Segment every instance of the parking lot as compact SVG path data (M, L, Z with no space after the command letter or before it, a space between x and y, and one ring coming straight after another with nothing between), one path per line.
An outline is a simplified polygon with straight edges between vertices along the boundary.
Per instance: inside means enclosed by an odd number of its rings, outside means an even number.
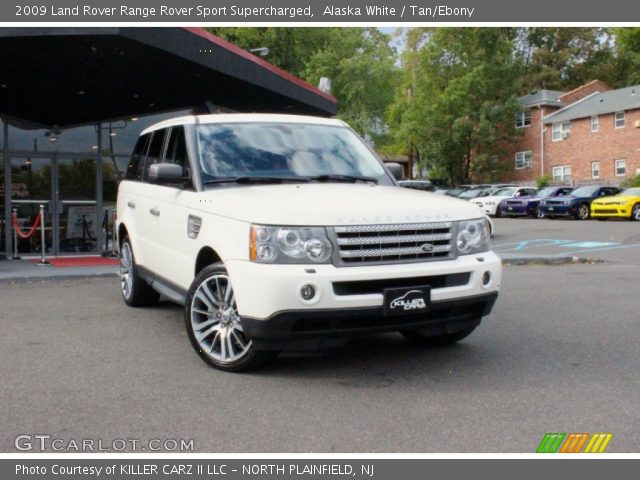
M0 452L15 452L14 439L18 434L48 434L66 439L167 438L192 438L198 452L534 452L545 432L612 432L608 452L637 452L640 441L640 356L640 305L637 294L640 277L640 223L557 220L496 219L495 250L520 255L572 255L607 260L601 263L553 265L506 265L501 294L494 311L471 337L455 346L439 349L416 348L395 334L356 339L347 348L315 354L286 354L268 368L251 374L225 374L207 367L191 349L183 326L181 308L166 303L151 309L130 309L122 303L116 277L0 283L0 303L3 307L0 373L4 385L0 392Z

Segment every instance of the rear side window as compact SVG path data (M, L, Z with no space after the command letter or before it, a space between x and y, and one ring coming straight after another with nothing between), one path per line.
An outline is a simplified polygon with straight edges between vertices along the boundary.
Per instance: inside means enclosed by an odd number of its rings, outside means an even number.
M157 130L153 132L151 140L144 167L144 171L143 180L147 181L149 169L151 165L161 162L162 149L164 144L165 134L166 131L164 130Z
M135 145L133 153L126 172L125 178L128 180L141 180L146 152L151 134L145 134L140 137Z

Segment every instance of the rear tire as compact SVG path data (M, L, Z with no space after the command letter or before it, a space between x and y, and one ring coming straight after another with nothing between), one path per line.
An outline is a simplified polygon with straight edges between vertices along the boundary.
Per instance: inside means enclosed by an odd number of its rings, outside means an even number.
M279 352L256 350L250 338L244 334L241 319L238 314L235 297L228 272L222 263L216 263L206 267L197 275L188 292L185 308L185 325L191 344L201 358L209 365L217 369L229 372L241 372L259 368L277 356Z
M406 331L402 331L401 334L409 341L420 346L435 347L444 347L455 343L469 336L477 327L472 327L455 333L442 335L432 336L426 335L419 329Z
M123 240L120 249L120 278L121 290L125 303L132 307L143 307L156 304L159 300L160 294L156 291L140 276L131 245L130 239L127 235Z

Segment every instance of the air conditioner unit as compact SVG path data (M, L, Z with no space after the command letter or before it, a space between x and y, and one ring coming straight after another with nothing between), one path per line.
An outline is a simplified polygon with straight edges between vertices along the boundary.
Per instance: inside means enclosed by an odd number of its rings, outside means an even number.
M640 120L636 120L634 123L635 128L640 128Z
M567 139L569 136L569 132L562 132L561 134L561 138L563 139Z

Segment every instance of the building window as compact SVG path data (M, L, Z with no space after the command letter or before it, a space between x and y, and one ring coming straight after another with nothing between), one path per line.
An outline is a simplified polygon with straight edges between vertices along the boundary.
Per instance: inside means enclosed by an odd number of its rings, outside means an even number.
M522 111L517 113L515 123L516 128L522 128L531 125L532 121L531 116L531 109L525 109Z
M596 162L592 162L591 166L592 174L592 178L597 179L600 177L600 165L598 161L594 161Z
M615 175L618 176L625 176L626 174L626 160L622 159L620 159L615 161Z
M568 138L570 131L570 122L563 122L561 123L554 123L552 127L552 141L559 141Z
M591 132L598 132L599 130L599 116L596 115L591 117Z
M552 170L553 180L555 182L566 182L571 180L571 166L554 166Z
M520 169L531 168L532 164L532 151L523 151L515 153L515 168Z
M615 121L614 119L615 128L624 128L625 126L625 111L615 112Z

